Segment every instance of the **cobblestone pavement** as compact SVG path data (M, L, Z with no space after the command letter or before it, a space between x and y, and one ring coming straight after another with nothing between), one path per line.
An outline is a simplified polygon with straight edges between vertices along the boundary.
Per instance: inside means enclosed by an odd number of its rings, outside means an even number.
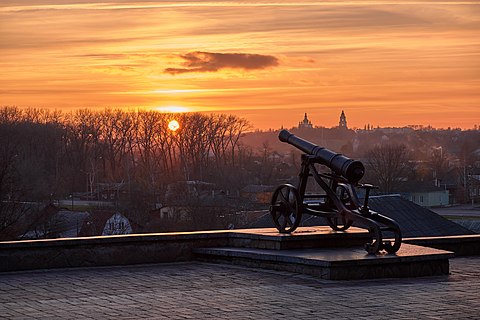
M451 259L451 276L421 278L350 281L326 281L303 275L233 266L202 263L164 264L133 266L67 269L6 273L0 274L0 318L5 319L230 319L451 319L480 319L480 257Z

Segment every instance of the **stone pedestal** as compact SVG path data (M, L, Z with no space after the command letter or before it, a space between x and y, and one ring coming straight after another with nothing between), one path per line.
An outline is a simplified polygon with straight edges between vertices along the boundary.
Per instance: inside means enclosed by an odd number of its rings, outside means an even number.
M327 227L313 227L308 228L299 228L297 232L290 235L279 234L275 229L262 229L240 230L230 234L230 247L202 248L194 249L194 253L202 260L244 265L248 266L288 271L312 275L325 279L335 280L434 276L449 274L449 258L453 258L454 254L448 251L441 250L407 244L403 244L398 252L394 254L379 253L375 255L368 254L363 248L363 244L369 240L368 232L358 228L353 228L347 232L336 232Z
M244 247L262 249L284 250L289 249L326 248L351 247L362 246L371 240L369 233L364 229L352 227L345 231L333 231L330 227L322 226L317 226L313 227L300 227L294 233L288 234L280 234L277 229L272 228L256 229L245 229L233 230L229 235L229 242L232 247Z

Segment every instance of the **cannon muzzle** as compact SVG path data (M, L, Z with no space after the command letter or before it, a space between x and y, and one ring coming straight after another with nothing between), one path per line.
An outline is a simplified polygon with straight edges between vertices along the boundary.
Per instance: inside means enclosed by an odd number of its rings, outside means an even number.
M279 134L279 140L292 145L305 153L315 157L318 162L330 168L332 171L348 180L351 183L357 184L364 175L365 171L364 165L360 161L351 159L341 154L332 151L323 147L318 146L293 134L286 130L281 130Z

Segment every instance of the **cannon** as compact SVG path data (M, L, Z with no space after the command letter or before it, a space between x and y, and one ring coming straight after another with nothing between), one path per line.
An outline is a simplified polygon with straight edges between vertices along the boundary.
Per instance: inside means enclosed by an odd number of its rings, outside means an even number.
M271 199L270 213L276 227L280 233L293 233L300 224L303 215L307 214L325 218L329 226L336 231L344 231L353 225L367 229L371 236L371 241L365 244L366 251L371 254L375 254L384 250L388 253L395 253L400 249L402 239L400 228L394 220L372 210L368 207L369 195L374 186L370 184L359 184L365 172L365 168L361 161L351 159L343 155L316 145L293 134L286 130L281 130L279 134L279 140L295 147L303 152L301 159L301 167L297 186L290 184L283 184L276 188ZM307 192L308 181L311 176L320 188L320 192ZM356 188L364 188L366 193L362 204L359 199L356 192ZM319 173L320 166L328 168L329 172ZM385 240L388 236L389 240Z

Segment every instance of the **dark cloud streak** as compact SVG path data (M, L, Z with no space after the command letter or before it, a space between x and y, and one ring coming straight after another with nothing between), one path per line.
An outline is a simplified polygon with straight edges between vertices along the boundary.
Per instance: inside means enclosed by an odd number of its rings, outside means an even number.
M279 63L277 58L273 56L256 54L234 53L216 53L195 51L179 56L185 60L184 68L168 68L163 71L173 75L178 74L196 72L216 72L222 69L228 68L233 69L252 70L265 69L265 68L277 66Z

